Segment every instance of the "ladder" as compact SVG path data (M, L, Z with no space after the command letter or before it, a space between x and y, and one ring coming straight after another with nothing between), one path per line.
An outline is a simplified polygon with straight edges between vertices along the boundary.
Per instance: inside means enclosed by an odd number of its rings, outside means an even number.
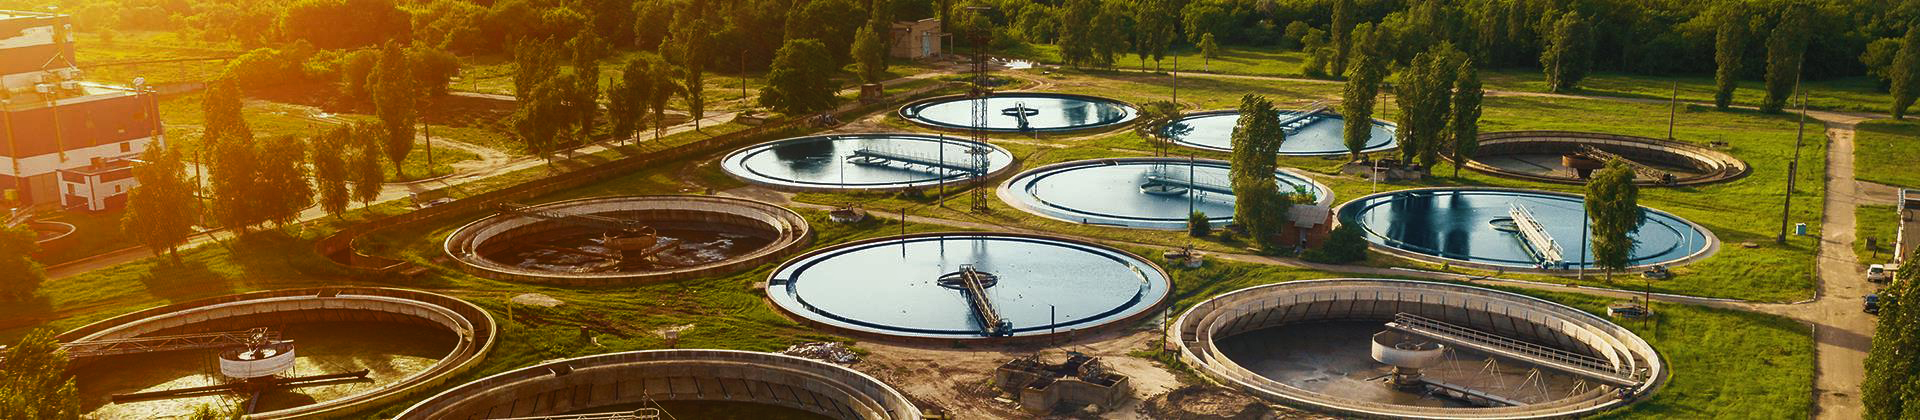
M1510 203L1509 215L1513 219L1519 237L1531 256L1535 258L1539 265L1543 267L1556 266L1563 266L1565 262L1562 249L1546 231L1544 226L1540 224L1527 207L1518 203Z

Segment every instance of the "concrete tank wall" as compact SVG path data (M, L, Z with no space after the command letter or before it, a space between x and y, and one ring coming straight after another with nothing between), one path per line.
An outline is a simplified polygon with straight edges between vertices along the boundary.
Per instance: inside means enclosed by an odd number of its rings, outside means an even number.
M1697 175L1678 174L1674 185L1696 185L1736 179L1749 173L1752 169L1745 162L1729 154L1690 143L1642 137L1598 133L1563 131L1506 131L1481 134L1475 156L1494 156L1506 154L1563 154L1578 150L1580 145L1591 145L1637 161L1691 168L1701 173ZM1509 171L1470 159L1464 167L1479 172L1508 177L1545 182L1581 184L1585 181L1564 176L1543 176ZM1641 179L1635 182L1642 185L1660 185L1657 181Z
M813 233L805 218L790 210L760 201L714 196L668 195L664 196L631 196L590 198L564 201L536 206L537 210L578 214L620 214L637 215L650 222L717 225L727 232L748 232L773 240L767 246L749 253L719 262L670 270L638 272L571 273L526 269L494 262L480 256L479 250L489 242L503 241L547 231L545 227L564 228L559 222L503 214L484 218L464 226L449 235L442 250L460 263L464 271L477 276L503 280L548 284L595 287L627 285L723 275L745 268L763 264L796 251L811 241Z
M1630 393L1643 396L1655 389L1666 376L1665 366L1650 345L1629 330L1583 311L1531 297L1483 288L1427 282L1374 279L1327 279L1256 286L1228 293L1196 305L1181 316L1171 328L1170 334L1178 337L1183 359L1215 379L1270 399L1341 414L1377 417L1452 418L1546 418L1589 414L1632 402L1611 392L1594 391L1553 402L1513 407L1469 409L1397 406L1311 392L1256 375L1223 355L1214 342L1238 334L1292 323L1334 321L1391 321L1395 314L1403 312L1596 357L1628 371L1640 372L1645 380Z
M142 310L90 324L61 334L58 338L65 343L147 336L233 330L304 322L369 321L408 323L441 327L453 332L459 340L451 351L431 366L388 385L344 397L293 408L250 415L250 419L331 418L343 417L409 397L421 391L435 387L478 364L492 347L497 329L490 314L473 304L447 296L411 290L362 287L327 287L257 292L208 298Z
M920 412L905 396L871 376L838 365L778 354L727 350L650 350L597 355L540 364L491 376L446 391L414 405L394 419L399 420L453 420L552 415L647 401L734 401L770 404L808 411L836 418L872 420L920 419Z

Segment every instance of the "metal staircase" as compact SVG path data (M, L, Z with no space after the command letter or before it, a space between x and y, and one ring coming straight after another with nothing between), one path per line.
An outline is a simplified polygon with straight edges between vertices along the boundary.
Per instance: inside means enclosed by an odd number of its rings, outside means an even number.
M1406 313L1398 313L1392 322L1385 325L1389 328L1422 336L1455 345L1548 368L1621 386L1638 386L1641 382L1638 373L1621 367L1602 359L1529 343Z
M1513 220L1519 237L1531 256L1535 258L1538 264L1543 267L1564 266L1566 262L1561 248L1536 219L1528 208L1518 203L1510 203L1509 215Z

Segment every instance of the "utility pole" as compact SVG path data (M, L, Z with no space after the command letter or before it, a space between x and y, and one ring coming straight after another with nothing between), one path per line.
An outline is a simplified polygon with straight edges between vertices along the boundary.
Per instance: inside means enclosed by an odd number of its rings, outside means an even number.
M1676 80L1673 84L1673 92L1670 101L1670 110L1669 121L1668 140L1675 140L1674 130L1677 113L1677 105L1678 83Z
M1173 64L1172 71L1169 72L1172 78L1172 101L1177 112L1179 107L1178 100L1178 57L1177 53L1173 58Z
M1806 93L1801 90L1800 82L1797 78L1795 89L1800 94L1801 104L1801 113L1794 151L1794 156L1789 166L1789 172L1783 202L1783 206L1780 230L1776 238L1776 244L1785 244L1787 236L1791 204L1796 182L1797 166L1800 159L1800 151L1804 138L1804 131L1807 114L1806 107Z
M744 67L746 54L747 50L743 48L740 53L739 66L740 87L741 91L742 109L748 108L747 80L748 76Z

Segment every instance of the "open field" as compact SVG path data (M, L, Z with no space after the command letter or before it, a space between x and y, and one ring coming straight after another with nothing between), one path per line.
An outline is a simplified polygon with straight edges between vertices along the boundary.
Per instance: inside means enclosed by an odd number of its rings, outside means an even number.
M1863 205L1856 208L1856 234L1853 246L1862 264L1877 264L1891 262L1892 254L1900 219L1893 205ZM1875 242L1870 248L1867 241L1871 237Z
M1920 188L1920 170L1916 170L1915 163L1920 161L1920 124L1910 120L1875 120L1858 123L1856 138L1856 178L1865 181L1910 188Z

